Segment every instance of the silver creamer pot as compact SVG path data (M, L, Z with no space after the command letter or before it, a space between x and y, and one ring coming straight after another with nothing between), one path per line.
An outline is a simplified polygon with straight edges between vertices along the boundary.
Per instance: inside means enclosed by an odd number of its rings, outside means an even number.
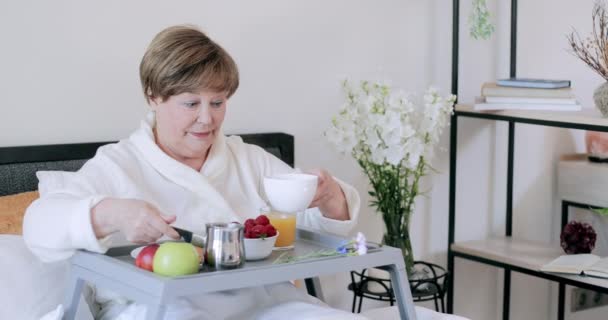
M243 225L236 223L208 223L206 226L206 242L204 248L206 264L218 270L225 269L232 269L242 266L245 260L244 241L244 230Z

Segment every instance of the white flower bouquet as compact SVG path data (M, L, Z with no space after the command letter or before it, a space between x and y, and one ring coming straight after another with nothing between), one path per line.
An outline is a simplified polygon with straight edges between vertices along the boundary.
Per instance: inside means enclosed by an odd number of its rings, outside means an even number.
M346 95L346 103L332 120L332 125L325 133L328 140L341 152L351 154L357 161L369 179L373 190L369 192L372 199L371 203L381 214L386 227L383 243L402 249L408 271L413 265L413 256L409 234L409 224L415 198L419 193L419 179L428 173L431 168L429 162L444 127L448 124L456 97L452 95L441 97L435 88L428 89L420 101L402 91L394 92L390 86L380 83L360 82L358 86L353 86L347 80L343 84Z

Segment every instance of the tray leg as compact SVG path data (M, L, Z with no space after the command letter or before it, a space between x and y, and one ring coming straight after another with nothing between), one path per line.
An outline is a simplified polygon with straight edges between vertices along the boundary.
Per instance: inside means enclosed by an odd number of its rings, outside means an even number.
M146 320L162 320L164 317L166 311L166 307L164 304L150 303L147 306L146 316Z
M66 295L64 300L64 304L65 310L63 320L71 320L75 319L76 312L78 308L80 298L83 288L84 284L84 280L80 277L75 267L71 267L68 286L66 291Z
M325 301L321 286L320 281L318 277L314 277L316 278L307 278L305 279L305 283L308 294L317 298L321 300L321 301Z
M389 272L393 285L393 289L396 300L397 300L401 320L416 320L416 316L415 309L410 289L409 281L407 279L405 268L403 264L399 267L393 264L382 268Z

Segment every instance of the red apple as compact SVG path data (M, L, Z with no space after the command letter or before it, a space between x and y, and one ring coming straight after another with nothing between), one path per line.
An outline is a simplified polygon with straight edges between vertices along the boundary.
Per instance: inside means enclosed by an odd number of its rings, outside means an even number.
M153 271L153 265L154 257L156 252L159 247L159 244L152 244L143 248L138 255L135 262L136 266L143 269L150 271Z

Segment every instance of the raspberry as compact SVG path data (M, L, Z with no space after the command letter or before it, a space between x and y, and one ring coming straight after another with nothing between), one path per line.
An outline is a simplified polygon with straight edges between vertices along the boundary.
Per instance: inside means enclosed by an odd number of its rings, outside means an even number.
M260 225L255 225L257 226L252 227L249 232L252 237L250 238L259 238L262 234L264 231L264 226Z
M265 233L267 237L272 237L276 235L276 230L271 224L267 224L269 225L264 226L264 232L262 233Z
M244 224L245 228L245 230L247 230L251 228L256 225L256 223L254 219L247 219Z
M258 226L259 225L265 226L269 224L270 222L267 216L263 215L259 215L255 220L255 222Z

